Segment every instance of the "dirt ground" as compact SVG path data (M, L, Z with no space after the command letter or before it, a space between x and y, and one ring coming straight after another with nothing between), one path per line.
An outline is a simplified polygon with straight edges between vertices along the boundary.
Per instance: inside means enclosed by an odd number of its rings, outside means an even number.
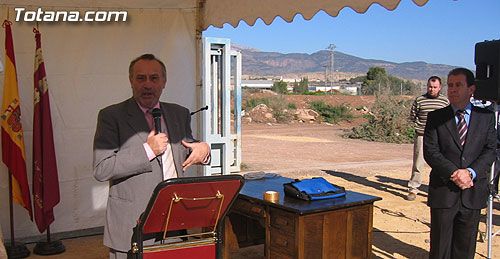
M412 144L394 144L370 142L343 138L342 133L352 125L336 125L332 126L313 124L277 125L250 124L243 127L243 162L248 166L248 171L263 171L269 173L275 173L292 178L307 178L315 176L321 176L333 183L343 186L349 190L382 197L381 201L375 202L373 229L373 258L428 258L430 221L429 209L426 205L429 166L423 176L423 185L416 201L406 201L407 185L412 164ZM478 237L476 258L487 258L487 242L481 237L486 235L485 216L479 227L482 235ZM500 204L497 200L494 204L493 233L500 230ZM493 237L493 258L500 258L500 237Z
M242 161L246 172L262 171L268 173L275 173L292 178L307 178L320 175L333 183L343 186L349 190L382 197L381 201L375 201L373 229L373 250L372 258L427 258L429 249L429 227L430 221L429 210L425 203L427 199L428 167L423 175L424 181L421 192L415 201L406 201L404 198L407 192L407 182L409 178L412 161L412 144L394 144L370 142L343 138L341 133L353 126L349 124L333 125L308 124L274 125L253 123L242 125ZM64 254L52 256L44 256L44 258L107 258L108 251L102 244L102 235L63 240L67 250ZM258 246L239 251L232 258L263 258L263 246ZM476 258L487 258L487 243L481 236L485 235L485 216L480 225L482 235L478 237ZM500 230L500 204L497 200L494 205L493 226L493 233ZM500 237L496 236L493 240L493 258L500 258ZM28 258L41 258L41 256L32 255ZM32 251L34 243L27 247Z

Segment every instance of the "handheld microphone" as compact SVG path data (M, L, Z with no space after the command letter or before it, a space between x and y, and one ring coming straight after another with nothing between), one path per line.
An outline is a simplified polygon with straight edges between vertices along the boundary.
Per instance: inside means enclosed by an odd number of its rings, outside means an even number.
M160 133L161 131L161 114L162 114L160 109L159 108L155 108L154 110L153 108L152 114L155 127L156 134Z

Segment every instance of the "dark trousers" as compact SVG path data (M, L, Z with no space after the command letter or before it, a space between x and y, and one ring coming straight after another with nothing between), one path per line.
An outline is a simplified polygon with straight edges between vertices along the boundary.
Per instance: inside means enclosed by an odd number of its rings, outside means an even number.
M463 207L460 200L453 208L431 208L431 232L430 237L431 241L430 248L430 254L429 258L434 259L461 259L474 258L480 215L480 210L473 210Z
M495 162L495 167L494 174L495 172L493 184L493 189L496 194L498 194L499 181L500 171L500 149L497 148L497 156Z

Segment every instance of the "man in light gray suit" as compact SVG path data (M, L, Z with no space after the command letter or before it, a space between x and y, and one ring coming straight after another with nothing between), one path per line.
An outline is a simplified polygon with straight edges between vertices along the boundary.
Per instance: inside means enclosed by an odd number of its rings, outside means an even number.
M191 131L189 110L177 104L158 102L162 92L165 87L167 78L165 65L151 54L144 54L131 62L129 68L129 79L133 93L133 97L122 102L106 107L99 112L94 142L94 177L99 181L109 181L109 194L106 214L104 234L104 244L110 248L110 258L126 258L130 246L133 230L140 215L144 210L155 187L159 182L171 178L184 176L184 171L191 165L200 163L208 164L210 149L207 143L194 140ZM154 108L160 108L162 129L167 130L156 134L151 113Z

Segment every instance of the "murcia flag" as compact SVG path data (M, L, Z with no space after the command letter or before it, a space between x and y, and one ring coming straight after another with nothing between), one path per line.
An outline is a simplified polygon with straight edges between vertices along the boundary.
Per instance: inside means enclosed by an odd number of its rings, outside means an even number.
M34 28L36 43L36 50L34 64L34 106L33 129L33 192L35 221L40 232L44 232L54 220L53 208L59 203L60 199L58 176L53 136L49 97L44 63L42 55L41 42L41 35L38 30Z
M2 159L12 175L12 190L13 200L28 210L31 220L32 218L32 213L29 186L27 179L27 174L25 154L23 132L21 122L21 112L19 100L17 76L11 27L12 22L5 20L2 26L6 29L5 46L6 50L5 67L5 73L2 105L0 114L1 122L2 154Z

